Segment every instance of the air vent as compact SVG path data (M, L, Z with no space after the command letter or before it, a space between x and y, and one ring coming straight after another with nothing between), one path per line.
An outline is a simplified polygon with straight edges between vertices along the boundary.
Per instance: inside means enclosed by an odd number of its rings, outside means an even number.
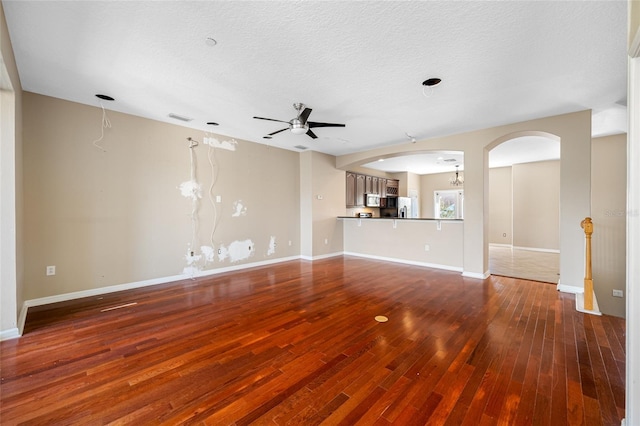
M453 162L455 162L458 161L454 158L447 158L449 159L445 159L442 161L450 163Z
M304 150L308 149L308 147L300 145L297 145L293 147L296 148L300 150Z
M172 113L171 112L168 116L171 118L186 122L189 122L193 120L193 118L182 116Z

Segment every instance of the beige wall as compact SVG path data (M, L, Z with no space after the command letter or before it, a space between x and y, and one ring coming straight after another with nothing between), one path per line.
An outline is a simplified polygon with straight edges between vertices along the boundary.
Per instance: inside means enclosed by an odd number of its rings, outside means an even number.
M421 217L426 218L434 218L434 191L441 190L464 190L464 186L457 187L451 186L449 180L454 176L454 172L445 172L447 173L426 174L420 176L420 205Z
M592 237L592 261L594 289L600 309L604 313L621 317L625 317L625 299L612 296L612 289L625 290L626 240L626 183L627 139L625 134L599 138L592 140L592 218L594 226L594 231Z
M236 151L212 149L212 160L217 166L217 177L211 193L222 198L215 211L208 196L212 170L207 157L209 152L201 132L182 127L109 111L108 116L112 125L100 143L106 153L91 144L100 135L101 109L25 92L24 97L25 233L25 251L29 260L25 273L25 298L30 299L178 275L187 267L186 253L190 244L199 255L201 245L211 245L210 236L216 212L218 221L212 242L216 255L212 263L199 262L203 271L300 255L299 153L238 140ZM190 179L190 151L186 137L192 137L201 143L195 149L198 181L203 185L203 196L196 211L197 225L194 243L191 222L192 202L180 194L179 185ZM56 276L45 276L46 265L56 265ZM218 250L230 254L225 258L218 257ZM276 245L270 251L272 237Z
M24 299L23 254L23 225L22 216L23 210L22 191L22 89L6 24L3 7L0 2L0 153L0 339L15 337L18 333L18 313Z
M490 223L489 228L489 243L513 245L513 210L512 167L501 167L489 169L489 219Z
M459 134L423 140L413 143L381 148L337 157L336 166L344 170L381 158L436 150L459 151L464 152L465 177L464 272L465 276L481 278L488 274L489 215L488 152L500 143L520 136L545 136L561 140L561 165L560 188L561 193L560 230L560 271L561 275L560 290L574 293L582 291L583 285L584 259L574 249L582 243L583 235L578 225L582 219L590 214L591 194L591 149L591 111L582 111Z
M317 152L311 152L312 163L312 190L311 194L313 227L313 258L322 257L322 256L343 253L343 226L336 218L344 214L346 193L345 172L335 168L335 157Z
M634 40L637 44L640 40L640 1L636 0L632 0L628 2L629 6L629 20L628 43L630 48L637 48L639 47L636 43L634 46ZM636 54L639 52L635 52Z
M559 237L560 161L545 161L541 162L512 165L513 194L513 246L532 249L553 250L559 250Z

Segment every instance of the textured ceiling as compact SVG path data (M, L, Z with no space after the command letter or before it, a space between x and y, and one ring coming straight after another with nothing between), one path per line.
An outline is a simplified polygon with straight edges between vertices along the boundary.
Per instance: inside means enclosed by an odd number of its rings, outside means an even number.
M2 1L24 90L99 107L95 94L102 93L116 97L116 102L105 102L105 108L293 150L296 145L335 155L409 142L410 136L422 139L592 108L596 135L624 132L627 57L626 53L627 1L440 2L350 1L261 2L241 1L178 2L136 1ZM255 120L254 115L288 121L296 115L292 103L301 101L314 110L309 120L345 123L345 128L315 128L318 140L285 131L266 141L263 136L284 127L283 123ZM427 97L423 93L422 80L436 76L443 80ZM193 118L189 124L167 117L171 113ZM207 126L208 120L220 123L217 127ZM209 36L218 43L206 42Z

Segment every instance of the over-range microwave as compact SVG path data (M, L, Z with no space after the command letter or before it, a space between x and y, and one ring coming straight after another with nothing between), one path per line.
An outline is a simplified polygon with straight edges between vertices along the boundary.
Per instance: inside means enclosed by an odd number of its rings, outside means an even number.
M365 193L365 206L368 207L380 207L380 195L378 194L367 193L366 195Z

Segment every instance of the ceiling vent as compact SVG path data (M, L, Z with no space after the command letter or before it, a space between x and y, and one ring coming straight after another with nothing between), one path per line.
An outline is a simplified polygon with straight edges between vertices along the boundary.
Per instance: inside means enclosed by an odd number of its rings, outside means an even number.
M445 159L442 161L450 163L452 162L456 162L457 160L454 158L449 158Z
M293 147L296 148L300 150L304 150L308 149L308 147L301 145L297 145Z
M182 121L187 122L189 122L193 120L193 118L182 116L172 113L171 112L168 116L168 117Z

